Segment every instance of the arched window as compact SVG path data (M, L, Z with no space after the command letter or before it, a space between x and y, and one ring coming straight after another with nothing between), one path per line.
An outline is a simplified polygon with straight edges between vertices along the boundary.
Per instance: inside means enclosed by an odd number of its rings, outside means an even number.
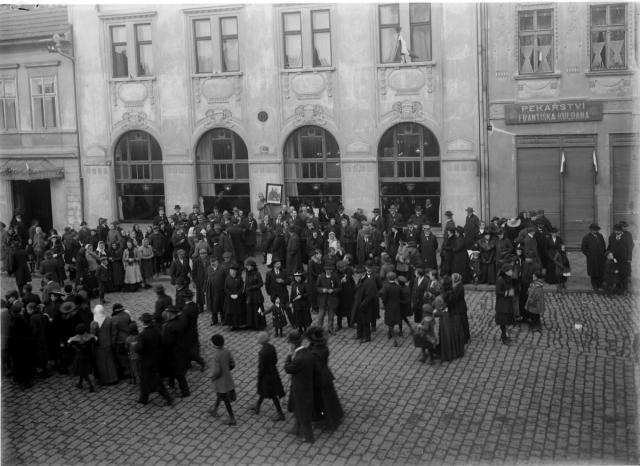
M115 176L119 218L126 221L151 220L156 215L158 207L164 204L164 188L162 158L162 151L157 141L149 134L143 131L129 131L120 137L115 149Z
M304 126L293 132L288 138L284 146L285 168L285 193L288 197L291 204L296 207L303 202L317 208L331 204L337 206L341 201L341 180L340 153L338 145L335 139L328 131L316 126Z
M414 213L415 205L422 204L428 222L433 225L440 224L439 212L440 208L441 179L440 174L440 153L438 141L432 132L419 124L411 123L401 123L394 126L385 132L379 143L378 150L378 159L380 190L380 199L383 210L387 209L392 202L397 201L400 206L400 212L406 220Z
M203 198L205 212L211 212L215 206L222 211L237 207L247 214L250 210L250 201L248 155L246 144L235 132L224 128L215 128L205 133L200 139L196 148L196 172L199 195Z

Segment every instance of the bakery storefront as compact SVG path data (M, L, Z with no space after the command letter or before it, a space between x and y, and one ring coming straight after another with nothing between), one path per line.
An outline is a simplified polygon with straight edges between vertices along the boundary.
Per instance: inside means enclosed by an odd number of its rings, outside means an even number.
M613 223L625 219L635 229L638 170L637 151L637 135L620 131L630 124L620 114L606 115L605 102L584 100L564 100L556 102L531 102L504 105L504 129L498 129L501 135L490 138L491 163L511 167L512 178L515 182L512 189L505 185L506 173L504 168L498 177L493 172L494 196L510 192L515 196L514 212L543 209L547 218L559 229L561 235L569 246L577 247L592 221L599 223L607 236Z

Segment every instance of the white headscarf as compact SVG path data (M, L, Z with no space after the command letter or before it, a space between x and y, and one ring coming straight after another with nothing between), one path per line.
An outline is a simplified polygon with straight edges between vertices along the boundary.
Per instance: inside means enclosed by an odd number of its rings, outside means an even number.
M94 321L98 323L98 327L101 327L106 317L106 313L104 308L103 306L98 304L94 308L93 313L94 317Z

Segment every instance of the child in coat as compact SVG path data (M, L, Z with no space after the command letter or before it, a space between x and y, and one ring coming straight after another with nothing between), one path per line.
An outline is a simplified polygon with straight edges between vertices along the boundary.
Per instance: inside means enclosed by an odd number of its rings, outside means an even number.
M532 280L528 290L528 297L522 314L524 320L526 320L530 323L532 331L541 332L541 324L540 320L544 313L545 309L545 302L542 276L544 275L541 271L537 270L532 273Z
M423 318L416 331L415 331L410 327L411 333L412 331L415 346L421 349L421 362L426 362L428 353L430 364L434 364L434 360L437 356L437 338L435 332L435 321L432 314L433 312L433 307L429 304L425 304L423 307Z
M94 353L97 340L96 336L89 333L87 325L82 322L75 327L76 334L69 339L68 343L75 352L74 360L71 366L74 374L79 377L76 387L82 390L83 386L83 381L87 381L89 385L89 392L94 392L95 388L89 376L93 373Z
M130 384L136 385L139 380L140 374L140 365L139 356L135 349L135 347L138 341L139 333L136 322L131 322L128 327L129 333L125 340L125 343L129 361L131 378L130 379Z
M619 290L619 265L612 252L608 250L606 254L606 259L604 269L604 274L603 287L606 293L609 294L617 293Z
M279 297L275 297L274 303L272 307L267 311L272 314L272 318L273 326L275 330L275 336L283 337L283 329L286 325L286 319L285 312L281 305L281 301Z

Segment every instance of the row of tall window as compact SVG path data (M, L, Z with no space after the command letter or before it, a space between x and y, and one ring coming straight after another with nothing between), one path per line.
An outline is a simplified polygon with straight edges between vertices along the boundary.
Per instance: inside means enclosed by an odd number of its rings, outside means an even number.
M59 127L58 110L58 96L57 81L55 76L45 76L43 77L31 77L30 82L31 112L32 120L32 125L34 129L47 129ZM0 78L0 129L5 130L12 130L17 128L18 124L16 79L12 78Z
M440 203L440 152L438 142L431 131L416 123L401 123L387 130L378 144L378 158L381 205L388 205L393 199L424 205L428 199L435 210ZM285 194L294 206L304 202L318 208L328 202L340 202L342 193L340 151L337 141L331 133L319 126L303 126L289 135L283 149L285 173ZM251 210L247 146L239 135L227 128L215 128L204 134L196 144L196 180L198 196L202 198L205 211L210 212L214 207L230 210L234 205L247 212ZM152 218L160 205L164 205L164 184L161 148L156 140L147 132L136 130L122 135L115 147L115 178L120 218L124 220L146 220Z
M379 63L427 62L432 60L432 16L430 3L378 4ZM301 10L281 12L283 67L287 69L332 67L332 25L331 10L307 8ZM193 53L196 73L236 72L240 70L238 16L212 16L193 19ZM627 65L626 48L628 15L627 4L590 5L590 38L591 48L590 69L594 71L626 69ZM555 72L555 8L541 8L518 11L519 69L520 75L550 73ZM152 45L152 25L148 23L111 25L112 76L116 78L153 76L154 72Z

